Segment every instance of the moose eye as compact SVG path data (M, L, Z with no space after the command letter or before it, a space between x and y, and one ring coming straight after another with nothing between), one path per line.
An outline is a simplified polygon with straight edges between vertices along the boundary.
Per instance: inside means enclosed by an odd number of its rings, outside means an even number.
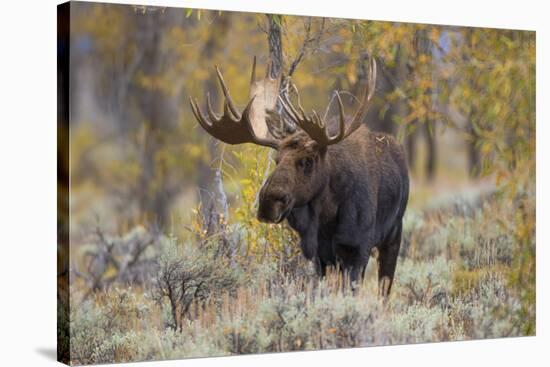
M308 157L309 158L304 158L299 161L298 164L301 169L303 169L304 173L304 174L308 175L311 173L313 164L313 159Z

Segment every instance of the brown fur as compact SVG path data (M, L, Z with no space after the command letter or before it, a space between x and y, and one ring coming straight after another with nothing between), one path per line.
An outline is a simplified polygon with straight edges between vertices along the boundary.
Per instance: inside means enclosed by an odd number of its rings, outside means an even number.
M338 265L354 282L364 272L372 249L378 248L378 269L381 294L385 296L390 293L401 239L402 220L407 203L409 188L408 170L403 149L392 136L369 131L366 126L362 126L341 143L322 148L303 132L297 132L283 141L276 157L277 166L261 189L258 217L261 221L278 223L286 218L290 225L300 234L302 251L307 258L315 262L319 274L324 275L328 265Z

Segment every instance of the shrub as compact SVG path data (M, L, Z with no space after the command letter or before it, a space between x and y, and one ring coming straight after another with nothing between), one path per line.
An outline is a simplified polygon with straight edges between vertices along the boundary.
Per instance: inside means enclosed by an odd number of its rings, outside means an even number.
M326 278L320 280L301 256L287 256L299 247L284 235L286 229L279 228L280 238L270 228L257 226L250 215L248 224L224 223L225 240L221 242L215 234L182 240L173 237L160 237L155 248L158 253L154 266L159 270L152 288L147 281L141 286L127 287L118 279L111 288L92 293L71 310L71 360L75 363L96 363L173 358L320 349L489 338L532 334L534 330L534 286L527 282L532 278L526 267L533 264L534 227L530 221L530 196L520 193L514 204L515 211L505 210L508 204L493 194L484 201L456 209L440 207L426 211L409 211L406 216L404 241L391 296L385 303L377 297L376 261L371 259L364 284L353 292L343 287L339 272L330 269ZM258 238L263 231L270 232L269 242L263 242Z
M209 301L211 297L234 291L238 283L240 270L224 256L218 256L217 247L220 243L216 241L208 242L203 242L201 249L189 243L179 244L176 239L172 237L165 241L163 251L159 259L160 271L157 280L155 295L158 302L162 304L165 298L167 300L172 319L168 324L172 328L182 330L183 322L193 304L203 304Z

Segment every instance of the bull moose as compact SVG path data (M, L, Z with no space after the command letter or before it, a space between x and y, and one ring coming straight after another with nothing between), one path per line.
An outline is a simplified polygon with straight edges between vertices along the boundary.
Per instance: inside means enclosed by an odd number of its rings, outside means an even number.
M335 93L338 109L338 119L328 124L314 111L307 115L298 98L297 106L287 97L279 96L281 75L272 79L269 65L264 79L256 80L256 59L254 58L248 103L240 113L233 101L221 72L216 65L215 69L225 98L223 115L215 114L207 94L206 115L201 112L197 99L190 98L192 112L199 123L212 137L229 144L253 143L276 150L276 166L260 190L257 218L262 222L279 223L286 219L289 225L299 234L301 250L306 258L314 262L318 275L325 276L327 266L338 265L352 283L363 277L372 249L377 248L379 294L385 298L391 291L402 234L402 222L408 199L409 189L408 170L404 150L392 136L370 131L363 122L376 85L376 61L371 58L368 81L360 105L348 123L340 95ZM283 137L273 132L268 123L268 116L276 107L278 100L281 112L299 128Z

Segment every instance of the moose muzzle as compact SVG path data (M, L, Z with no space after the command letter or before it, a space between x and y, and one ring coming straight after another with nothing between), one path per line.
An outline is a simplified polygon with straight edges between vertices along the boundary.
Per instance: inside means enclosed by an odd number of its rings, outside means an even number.
M280 223L289 215L294 205L294 201L288 187L288 178L276 177L285 175L277 175L275 171L274 173L266 182L262 188L259 195L259 205L257 217L259 221L267 223Z

